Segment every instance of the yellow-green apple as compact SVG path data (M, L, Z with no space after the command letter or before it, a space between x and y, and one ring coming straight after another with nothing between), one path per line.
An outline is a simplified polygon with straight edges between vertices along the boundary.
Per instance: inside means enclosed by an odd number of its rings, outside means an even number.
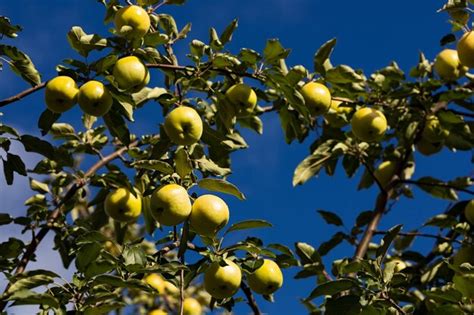
M186 220L191 212L191 202L186 189L180 185L174 184L168 184L158 188L152 193L150 205L151 215L161 224L167 226L174 226L179 224Z
M161 309L155 309L151 311L147 314L150 315L167 315L169 314L165 311Z
M102 116L106 114L110 109L113 103L112 96L107 88L100 81L91 80L86 83L80 87L78 97L78 101L79 105L83 111L87 114L94 116Z
M105 200L105 212L112 218L117 221L122 222L128 222L133 221L137 219L141 213L142 209L142 204L141 197L138 191L136 191L136 197L126 188L122 187L110 192L107 196Z
M427 140L422 138L421 140L416 143L416 147L419 152L423 155L428 156L432 155L441 151L443 147L443 142L431 142Z
M243 83L239 83L232 86L227 90L225 94L230 103L237 106L237 110L239 114L247 114L253 112L257 103L257 96L255 92L251 87Z
M464 210L464 213L467 220L470 224L474 226L474 198L467 203L467 204Z
M387 121L384 115L381 111L368 107L364 107L357 110L354 114L351 120L352 132L359 140L367 142L371 142L380 140L383 136L387 128Z
M184 106L179 106L171 111L165 118L164 127L165 131L168 136L175 144L182 145L190 145L199 141L203 132L203 122L197 111L190 107Z
M77 100L77 95L79 91L77 87L76 83L71 77L65 76L57 76L51 80L46 84L45 93L45 101L48 109L53 112L57 113L61 113L66 111L73 107Z
M347 118L350 113L351 113L352 109L351 107L345 106L339 106L344 103L340 102L342 101L332 100L331 103L329 111L324 115L328 125L334 128L340 128L344 126L348 123Z
M268 295L273 293L281 287L283 283L283 275L280 268L273 260L265 259L262 265L247 277L249 287L255 292L259 294Z
M238 290L240 286L241 282L242 275L240 267L232 261L225 259L225 266L221 266L219 262L213 262L206 271L204 277L204 287L207 292L213 297L217 299L222 299L230 297L234 295Z
M183 304L183 315L202 315L202 307L200 303L196 299L189 297L187 298L185 298Z
M214 237L217 232L229 222L229 210L227 205L221 198L214 195L207 194L199 197L193 202L190 218L190 226L196 233L202 236Z
M388 160L383 162L375 169L374 174L375 177L382 186L384 188L388 185L392 178L395 174L397 167L397 162Z
M117 84L120 89L125 90L132 92L135 92L140 90L149 83L150 77L149 72L147 68L138 57L134 56L128 56L119 59L115 64L113 68L113 75Z
M114 21L117 32L121 35L127 38L141 38L147 33L150 28L150 18L148 14L144 9L139 6L131 5L120 9L116 12Z
M472 68L474 67L474 32L472 31L471 31L464 34L459 41L457 45L457 49L459 58L462 64L467 67Z
M434 64L434 68L440 77L445 80L452 81L456 80L462 76L468 71L467 67L463 66L460 61L458 55L458 51L451 49L445 49L439 53L436 58Z
M302 95L305 101L306 106L312 115L316 116L324 114L328 111L331 106L331 94L328 88L324 85L320 83L314 82L309 82L304 85L301 89Z
M424 139L432 143L436 143L444 141L449 135L449 130L443 127L440 123L439 119L435 115L431 115L426 119L424 128L422 132L422 139Z

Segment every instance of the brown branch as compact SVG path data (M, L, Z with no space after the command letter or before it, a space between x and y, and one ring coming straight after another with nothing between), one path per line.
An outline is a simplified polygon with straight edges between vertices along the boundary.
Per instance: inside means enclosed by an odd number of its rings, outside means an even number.
M243 282L241 282L241 288L245 295L247 299L247 303L250 307L255 315L260 315L262 314L252 293L249 287Z
M47 83L48 82L43 82L35 86L25 90L15 95L2 100L0 100L0 107L2 107L19 100L45 87Z
M462 244L462 242L458 240L446 237L439 235L428 234L424 233L413 232L409 232L403 233L401 232L397 234L400 236L411 236L420 237L433 238L442 241L449 242L453 242L457 243ZM374 235L383 235L389 233L388 231L374 231Z
M472 195L474 195L474 191L469 190L461 187L453 186L448 184L442 183L433 183L421 182L414 180L399 180L398 182L404 183L407 184L413 184L419 186L441 187L452 189L466 193Z

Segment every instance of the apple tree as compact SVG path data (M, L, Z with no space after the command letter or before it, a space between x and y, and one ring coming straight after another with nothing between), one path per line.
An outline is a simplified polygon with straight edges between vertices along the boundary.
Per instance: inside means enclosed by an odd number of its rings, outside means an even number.
M283 284L282 267L297 270L295 279L315 277L315 287L302 302L311 314L461 314L474 312L474 247L473 241L474 203L472 199L471 174L445 181L432 177L417 177L415 170L418 155L431 156L446 148L452 151L472 151L474 140L472 132L474 77L468 72L474 65L474 36L469 27L471 7L467 0L449 0L439 12L450 16L452 31L440 40L443 46L456 42L455 49L443 48L433 62L420 53L418 64L405 74L395 62L368 75L345 64L333 65L330 60L337 39L328 40L316 51L312 70L300 65L288 66L286 60L290 52L276 39L268 40L262 53L245 47L235 54L226 48L239 24L234 19L221 33L212 27L206 40L188 39L192 24L178 26L173 17L162 10L167 6L184 5L186 0L141 0L135 1L101 0L99 6L105 13L104 23L112 28L107 36L86 33L87 26L75 26L67 32L72 57L56 65L57 77L43 79L29 56L12 45L0 44L0 58L32 87L0 101L0 107L9 106L33 93L44 93L44 111L37 120L41 137L21 133L6 124L0 123L0 142L5 184L12 184L16 176L28 176L34 195L25 201L26 214L16 218L7 213L0 213L0 225L17 224L33 236L28 244L13 237L0 245L0 266L9 283L0 296L0 309L6 312L11 305L38 304L41 313L100 314L124 310L144 314L202 314L207 309L223 308L231 312L236 303L246 302L254 314L261 314L254 295L262 295L268 302ZM224 238L233 231L269 227L272 223L256 218L234 223L225 198L246 199L243 193L227 179L232 172L231 153L248 147L241 128L263 133L261 115L278 114L287 144L318 134L308 156L295 168L293 185L302 185L323 171L332 177L340 164L347 177L352 178L361 167L364 171L358 182L359 190L375 186L379 190L372 210L361 212L355 222L346 222L336 213L320 209L319 213L327 224L341 228L332 237L317 244L269 244L253 235L224 247ZM377 228L387 211L397 211L398 200L414 198L414 186L435 197L453 201L447 210L430 218L417 230L403 231L403 222L383 232ZM52 234L64 267L75 270L71 281L62 279L52 270L27 269L46 235ZM159 106L163 117L158 129L137 134L130 131L136 112L147 106ZM25 165L22 157L9 151L13 141L43 158L35 166ZM7 17L0 17L1 37L16 38L22 29ZM344 242L354 250L328 264L325 255ZM67 121L62 114L78 104L82 112L82 126ZM434 241L428 253L412 246L419 237ZM173 50L178 44L188 48L186 59L180 60ZM424 233L425 226L439 229L436 234Z

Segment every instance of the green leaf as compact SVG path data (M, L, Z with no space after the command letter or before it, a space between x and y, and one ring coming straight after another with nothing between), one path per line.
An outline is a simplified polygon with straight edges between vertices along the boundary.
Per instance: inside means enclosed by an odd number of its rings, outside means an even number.
M110 111L105 115L103 117L104 121L110 132L113 136L118 138L123 144L128 145L130 144L130 133L128 128L123 118L119 114L112 111Z
M125 265L138 265L143 266L146 262L146 258L145 253L141 245L136 245L132 246L126 246L123 251L123 257L125 261Z
M25 289L15 291L11 296L7 297L9 301L15 301L15 305L36 305L36 304L40 305L49 306L53 308L59 308L60 303L56 298L51 295L46 293L42 294L32 291Z
M314 70L322 75L325 75L327 70L328 70L332 67L330 63L329 59L332 53L337 42L336 38L333 38L325 43L319 48L314 57Z
M325 164L329 160L332 158L331 154L326 153L324 154L313 154L304 159L297 167L294 172L293 179L293 186L301 185L308 181L309 179L318 174L321 169Z
M215 175L220 176L226 176L230 174L231 173L231 169L229 168L225 168L221 167L215 163L211 160L206 158L201 158L194 161L196 162L199 169L204 172L209 172Z
M380 262L383 260L391 244L400 231L403 225L400 224L393 227L386 233L382 240L381 246L377 248L376 255Z
M41 135L44 136L49 132L53 124L60 118L61 114L59 113L54 113L47 109L46 110L42 112L38 121L38 126L41 131Z
M7 159L9 164L13 171L23 176L27 176L26 167L20 156L11 153L7 153Z
M353 288L357 286L355 282L353 280L345 279L338 279L338 280L327 282L320 285L313 290L310 295L306 300L311 300L320 296L324 295L328 295L333 296L340 292L348 290Z
M32 152L40 154L46 157L51 160L55 160L55 150L53 146L48 142L36 137L29 135L23 135L20 140L24 146L25 150L28 152Z
M7 290L7 294L10 294L20 290L26 289L30 289L49 284L54 282L54 278L58 277L58 275L52 272L44 270L34 270L36 271L31 271L21 275L21 277L14 279L11 285Z
M204 189L212 191L224 193L236 196L238 198L241 200L245 200L245 197L243 193L241 193L237 187L231 183L222 179L206 178L204 179L203 179L198 182L198 186Z
M341 218L336 214L332 212L321 210L317 210L317 211L321 216L328 224L332 224L338 226L343 226L343 222Z
M457 200L458 198L456 191L452 188L447 186L447 184L442 181L432 177L427 176L419 179L414 183L421 189L426 192L434 196L442 199L453 200Z
M169 42L169 35L158 32L152 32L147 34L144 38L144 45L146 46L150 46L154 47L165 44Z
M50 192L49 187L46 183L43 183L34 179L30 178L30 187L31 189L40 193L48 193Z
M356 72L350 66L344 65L340 65L338 66L327 70L326 75L326 80L331 83L338 84L343 84L359 82L365 81L363 75Z
M0 225L6 225L11 223L12 221L13 223L13 219L9 214L5 213L0 213Z
M0 252L2 253L2 257L6 259L15 258L17 258L22 252L25 246L23 242L20 240L16 238L10 237L7 241L0 243Z
M187 37L187 35L191 30L191 23L187 23L183 28L178 34L176 38L177 39L183 39Z
M264 220L246 220L234 224L229 227L224 234L227 234L233 231L243 230L248 229L262 228L267 227L272 227L272 224Z
M9 18L4 16L0 16L0 34L1 34L10 38L15 38L19 35L16 33L22 30L21 26L17 25L12 25L10 20Z
M14 180L14 173L12 165L7 161L9 160L5 160L2 158L3 165L3 169L5 178L7 185L12 185Z
M318 253L322 256L325 256L328 252L334 248L342 242L346 236L346 234L342 232L338 232L332 236L331 239L321 244L318 249Z
M102 38L98 35L94 34L86 34L81 27L77 26L73 26L66 36L72 48L76 50L80 54L85 57L87 57L89 53L93 50L101 50L107 46L107 39Z
M232 37L233 33L238 26L238 19L234 19L225 29L221 35L220 38L220 42L224 45L232 40Z
M75 263L76 267L79 271L84 272L89 264L96 260L102 248L101 244L100 244L96 242L91 242L93 243L87 243L82 246L81 247L78 251L76 255L76 259Z
M7 56L10 60L9 65L13 72L17 74L33 86L39 85L41 82L41 77L39 72L38 72L29 56L28 56L21 51L15 47L7 45L0 45L0 55Z
M321 258L321 257L314 247L306 243L299 242L295 244L296 252L296 253L300 258L302 263L305 264L318 263L322 263Z
M163 161L159 160L140 160L133 163L131 164L136 168L147 169L152 170L156 170L164 174L173 174L174 170L172 166L169 164Z
M288 49L283 48L281 44L278 39L271 39L269 40L268 40L265 49L264 47L263 56L265 61L269 64L278 65L280 59L284 59L288 57L290 50Z
M179 148L176 152L175 155L175 159L174 157L176 171L181 178L183 178L192 173L193 169L193 168L191 160L188 155L187 151L183 148Z

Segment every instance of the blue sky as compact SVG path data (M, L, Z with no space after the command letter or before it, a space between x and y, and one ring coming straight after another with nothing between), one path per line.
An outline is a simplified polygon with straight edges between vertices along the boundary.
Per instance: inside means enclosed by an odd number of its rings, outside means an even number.
M357 69L364 69L366 75L394 60L407 72L418 60L418 53L422 50L431 61L440 50L439 39L450 31L447 15L435 13L444 1L374 1L268 0L228 0L224 1L188 0L189 4L182 7L163 7L162 12L174 14L180 28L189 21L194 25L188 39L174 49L182 56L188 48L188 40L195 39L208 40L209 26L221 31L234 18L239 18L239 26L228 49L236 53L243 46L261 51L269 38L279 38L284 46L292 49L288 65L302 64L311 70L313 56L318 47L330 38L337 37L338 43L332 58L333 64L348 64ZM312 133L304 144L285 144L278 117L272 113L264 117L264 134L260 136L244 131L250 149L233 154L233 174L228 178L246 194L247 200L242 202L228 196L224 197L231 208L231 222L255 218L267 219L273 223L274 228L254 232L267 243L279 242L291 246L298 241L308 242L316 247L338 230L326 226L315 211L321 209L337 212L349 226L360 211L371 209L377 192L375 188L361 192L355 191L361 173L352 179L345 179L341 167L333 178L323 175L300 187L292 188L291 181L294 168L309 152L308 146L317 136ZM40 0L0 1L0 12L25 28L14 44L30 55L45 80L55 75L55 65L65 58L80 58L67 44L66 33L73 25L81 25L86 32L107 35L108 26L103 25L103 8L96 1L72 0ZM402 222L406 230L420 226L425 219L445 209L447 202L436 200L415 189L416 200L401 200L382 221L380 229L386 229ZM446 179L466 175L471 171L470 154L451 152L445 149L441 154L429 158L416 155L416 178L428 175ZM305 310L297 300L306 296L314 286L314 280L292 280L297 269L285 270L285 286L276 293L276 302L271 304L259 298L259 303L263 311L270 314L304 314ZM44 110L43 93L39 92L4 109L1 121L14 126L23 132L40 135L35 126L39 115ZM28 194L27 180L20 180L12 187L6 187L3 177L0 182L0 212L25 213L21 203ZM134 130L152 132L161 121L160 109L149 105L141 112L137 112ZM0 98L9 96L28 87L6 69L0 75ZM41 249L39 264L34 267L60 266L59 257L50 252L51 244L46 242ZM77 108L62 117L63 121L79 126L79 111ZM352 250L344 246L328 255L329 259L351 256ZM19 231L3 226L0 241ZM242 303L236 310L236 314L247 314L250 310ZM27 165L32 166L37 157L28 155ZM247 235L235 233L231 240L243 239ZM161 82L152 79L153 84L160 86ZM181 56L181 62L185 64L187 60ZM63 271L65 278L70 273Z

